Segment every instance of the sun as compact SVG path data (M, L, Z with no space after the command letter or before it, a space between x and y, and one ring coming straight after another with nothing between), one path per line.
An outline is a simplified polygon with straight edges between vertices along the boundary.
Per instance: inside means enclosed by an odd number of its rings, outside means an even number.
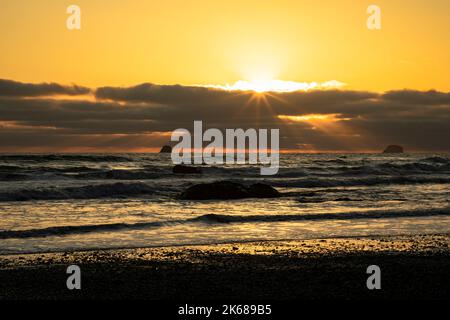
M303 82L287 81L275 79L267 78L255 78L252 80L237 80L234 84L218 85L207 85L207 87L211 87L224 90L231 91L252 91L257 93L272 92L281 93L285 92L306 91L317 89L323 89L338 88L344 86L345 84L341 82L333 80L321 83L313 82Z
M275 85L274 87L273 83L274 80L257 79L255 80L247 81L243 80L239 80L231 87L235 90L248 91L252 91L260 93L264 92L273 91L275 90Z

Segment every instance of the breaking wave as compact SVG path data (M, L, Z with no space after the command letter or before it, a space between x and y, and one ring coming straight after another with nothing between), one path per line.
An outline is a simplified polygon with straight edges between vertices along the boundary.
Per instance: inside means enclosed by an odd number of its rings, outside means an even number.
M189 219L133 223L121 223L73 226L58 226L40 229L16 230L12 230L0 231L0 239L23 238L36 238L54 236L61 236L99 232L148 229L156 228L178 224L196 223L219 224L244 223L294 222L299 221L336 220L371 219L394 218L421 217L426 217L450 215L450 207L435 209L424 209L413 211L375 211L344 213L301 214L295 215L290 214L282 215L236 215L208 214Z
M313 178L297 179L272 180L270 184L275 187L304 188L327 187L356 186L369 186L395 184L419 184L434 183L439 184L450 183L450 177L441 177L423 176L419 177L411 176L384 176L380 177L370 177L358 178L336 179Z
M154 192L154 189L143 183L116 183L112 184L107 184L91 185L76 187L55 188L37 189L24 189L4 192L0 192L0 202L11 201L47 200L85 199L110 198L150 195Z
M34 154L30 155L10 154L4 154L0 156L0 161L19 161L42 162L59 161L63 161L96 162L124 162L135 161L131 158L126 156L111 155L93 154L88 155L74 154Z

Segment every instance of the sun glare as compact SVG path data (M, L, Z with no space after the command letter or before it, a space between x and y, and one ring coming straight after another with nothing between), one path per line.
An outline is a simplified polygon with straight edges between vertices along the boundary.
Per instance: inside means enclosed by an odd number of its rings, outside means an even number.
M334 122L350 120L349 118L343 118L341 114L308 114L300 116L282 115L278 115L278 118L284 120L295 122L313 122L317 121Z
M253 91L258 93L267 92L285 92L306 91L316 89L328 89L339 88L345 86L345 84L341 82L334 80L321 83L313 82L301 82L287 81L271 79L256 79L251 81L239 80L233 84L219 85L206 85L206 87L210 87L230 91Z

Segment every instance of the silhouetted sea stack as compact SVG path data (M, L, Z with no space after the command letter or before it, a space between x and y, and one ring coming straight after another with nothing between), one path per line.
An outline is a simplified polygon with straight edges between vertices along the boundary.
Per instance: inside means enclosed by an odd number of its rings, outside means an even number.
M181 174L200 174L202 173L202 169L197 167L194 167L182 165L175 165L172 170L174 172L172 173Z
M226 181L217 182L194 185L190 187L181 194L180 198L186 200L208 200L217 199L221 200L230 199L255 198L271 198L280 197L281 195L276 189L266 184L258 183L248 186L238 183Z
M161 149L159 153L171 153L172 151L172 147L167 145L164 145Z
M403 147L398 145L390 145L382 152L385 153L403 153L404 151Z

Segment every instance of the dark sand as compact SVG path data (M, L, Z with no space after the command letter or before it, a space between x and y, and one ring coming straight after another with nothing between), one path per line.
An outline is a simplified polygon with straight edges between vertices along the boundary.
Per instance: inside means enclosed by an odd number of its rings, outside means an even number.
M268 299L272 300L291 299L364 299L393 298L398 299L425 298L450 299L450 235L440 235L408 236L286 241L155 248L149 248L0 256L0 299L83 299L87 298L108 299L174 299L183 301L221 299ZM66 287L66 267L72 264L80 265L82 272L82 290L69 291ZM382 290L368 290L366 286L366 268L373 264L380 266L382 274Z

